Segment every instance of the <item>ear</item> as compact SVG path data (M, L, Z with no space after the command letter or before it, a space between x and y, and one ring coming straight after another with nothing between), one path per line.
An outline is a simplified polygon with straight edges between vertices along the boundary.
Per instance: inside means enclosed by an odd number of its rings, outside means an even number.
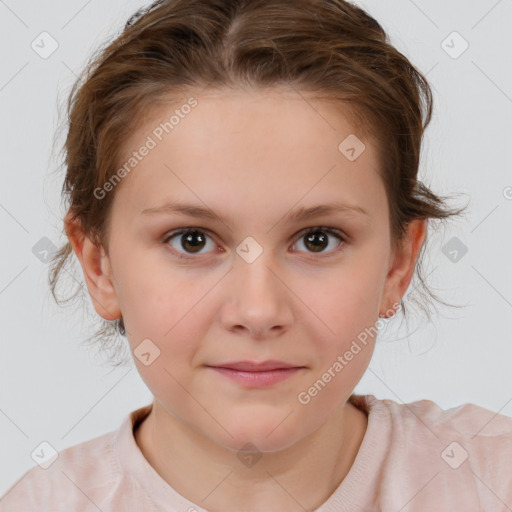
M391 316L384 313L396 308L407 290L414 274L416 264L418 256L427 234L427 219L418 219L411 222L408 226L402 240L398 242L392 253L390 260L390 265L385 284L380 304L380 314L386 317Z
M71 213L67 213L65 220L65 230L73 250L80 262L84 275L87 287L95 309L98 314L107 321L115 320L121 317L121 313L112 279L112 271L109 258L106 254L103 247L96 246L84 233L78 220L71 220Z

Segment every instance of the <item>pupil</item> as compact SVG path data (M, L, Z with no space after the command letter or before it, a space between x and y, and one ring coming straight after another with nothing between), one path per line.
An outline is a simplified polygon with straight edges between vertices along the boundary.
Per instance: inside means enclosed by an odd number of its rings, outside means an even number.
M182 247L190 252L198 252L204 246L205 238L199 231L194 230L188 233L186 236L182 237ZM306 236L307 244L311 244L310 249L315 252L319 252L325 248L327 239L326 235L319 231L316 231Z
M184 244L189 244L192 248L191 252L196 252L200 250L205 241L205 237L198 231L192 231L182 238L182 247L186 250L190 249ZM196 242L193 240L196 239Z
M307 237L307 242L313 242L312 250L316 252L321 252L319 251L326 247L326 241L327 237L319 231L318 231L308 234ZM320 241L320 245L317 244L318 241Z

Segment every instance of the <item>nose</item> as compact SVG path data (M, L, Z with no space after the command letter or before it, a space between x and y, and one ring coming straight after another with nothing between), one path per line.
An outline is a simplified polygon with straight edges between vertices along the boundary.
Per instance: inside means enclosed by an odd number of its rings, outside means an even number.
M272 256L264 252L252 263L247 262L242 258L236 257L231 272L226 276L227 280L224 290L221 318L224 328L232 332L247 333L253 338L260 339L278 336L287 330L293 321L292 300L293 294L287 286L287 279L281 267L272 261Z

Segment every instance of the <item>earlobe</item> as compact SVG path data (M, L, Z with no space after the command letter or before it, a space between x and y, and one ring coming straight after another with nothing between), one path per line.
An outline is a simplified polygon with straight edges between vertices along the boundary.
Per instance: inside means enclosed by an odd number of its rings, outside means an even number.
M391 265L388 272L380 307L380 311L394 309L397 307L408 288L413 277L419 253L425 241L427 233L427 219L419 219L413 221L409 224L406 232L403 238L398 244L393 254Z
M69 213L65 220L65 228L67 236L75 254L80 262L88 290L96 312L104 319L111 321L119 318L121 314L112 277L112 270L109 257L105 252L103 247L97 245L84 233L78 220L71 220Z

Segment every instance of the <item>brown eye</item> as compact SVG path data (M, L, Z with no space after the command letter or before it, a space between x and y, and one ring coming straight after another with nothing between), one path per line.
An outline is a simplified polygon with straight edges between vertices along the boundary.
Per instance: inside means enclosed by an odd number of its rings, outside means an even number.
M306 246L314 252L319 252L323 250L328 244L328 238L325 234L320 231L312 232L305 236Z
M169 243L178 256L185 258L187 254L199 254L202 249L207 245L207 241L211 238L203 231L198 229L182 229L182 230L172 233L163 240L164 243ZM216 244L211 241L212 248L216 248Z
M339 231L329 228L318 227L310 229L301 235L300 241L304 240L304 244L308 252L319 253L328 252L326 253L336 252L336 249L344 242L344 238ZM329 246L331 237L338 239L339 243L330 251L324 251Z
M206 237L199 231L195 230L189 232L181 237L181 244L182 248L188 251L195 253L201 250L204 246Z
M207 254L206 248L210 239L212 251L216 248L216 244L208 234L206 234L205 230L193 228L188 228L175 231L164 238L163 243L171 245L172 251L180 258L184 258L193 259L195 255ZM329 255L332 253L337 253L339 248L344 245L345 239L344 235L338 230L331 228L318 227L311 228L303 232L297 243L302 242L306 248L306 252L322 255ZM335 239L339 242L333 246ZM331 245L331 250L325 250L330 247Z

